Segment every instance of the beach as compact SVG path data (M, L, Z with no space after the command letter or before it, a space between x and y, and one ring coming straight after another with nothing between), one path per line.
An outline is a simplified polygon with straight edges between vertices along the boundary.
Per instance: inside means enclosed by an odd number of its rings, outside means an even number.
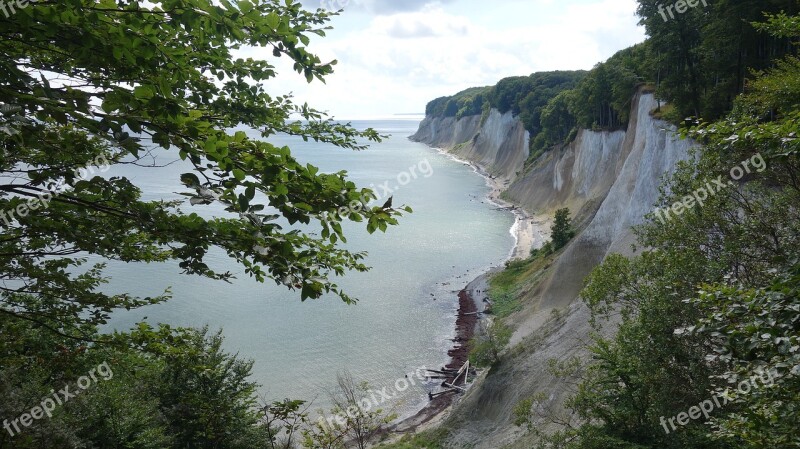
M513 213L516 219L510 230L515 239L515 243L506 260L527 259L534 248L541 248L549 237L549 230L552 219L544 216L534 216L523 209L502 199L501 195L509 187L509 181L497 179L475 164L459 159L442 149L434 148L439 152L463 164L470 166L475 172L483 177L490 189L484 200ZM467 284L457 295L459 306L456 319L454 345L448 352L450 360L443 369L459 370L468 359L469 353L468 343L480 330L482 322L490 319L484 312L488 304L489 278L496 272L503 269L502 265L493 267L482 273ZM446 417L460 395L454 393L435 397L416 414L396 424L392 431L399 434L418 431L436 424ZM443 382L451 383L452 379L448 379Z

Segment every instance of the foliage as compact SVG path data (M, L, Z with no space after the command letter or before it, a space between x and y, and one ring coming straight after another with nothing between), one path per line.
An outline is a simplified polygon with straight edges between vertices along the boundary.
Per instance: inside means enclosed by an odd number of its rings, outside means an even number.
M517 426L525 426L530 428L532 425L532 421L530 415L531 410L534 404L534 398L527 398L518 402L514 407L512 414L514 418L513 423Z
M553 245L553 250L557 251L564 247L575 235L575 231L572 226L569 208L564 208L556 211L554 218L554 222L551 228L552 233L551 237Z
M664 21L663 8L669 5L657 0L639 0L638 13L655 51L650 59L651 72L658 84L659 96L675 104L681 117L702 117L707 120L718 119L731 109L734 98L744 91L749 78L748 71L752 69L762 70L768 68L774 60L793 52L792 40L786 35L761 33L751 23L762 21L764 13L778 14L783 11L794 14L798 12L798 3L794 0L742 0L718 2L708 2L708 6L700 5L672 18L668 15Z
M506 261L504 270L492 274L488 281L489 285L488 296L491 301L489 312L498 318L503 319L522 309L525 294L540 280L552 261L552 252L549 248L553 246L549 242L541 249L532 249L530 257L526 259L514 259Z
M455 117L458 119L468 116L481 115L485 101L490 88L486 87L479 87L477 88L471 88L464 91L460 92L453 96L440 97L428 103L426 107L426 115L433 117Z
M770 286L756 289L723 285L711 286L699 292L694 302L707 313L698 326L686 330L712 336L717 344L709 358L731 367L719 377L729 385L737 385L759 371L768 371L769 388L755 388L745 397L737 397L732 400L743 405L737 412L714 420L718 437L744 441L747 447L792 447L798 444L796 424L800 418L800 355L800 264L781 274Z
M550 148L573 141L579 129L607 130L625 127L630 119L631 99L638 86L648 83L655 85L658 97L668 102L670 107L658 117L678 123L689 117L701 117L706 120L717 120L731 110L734 98L759 74L750 70L768 70L784 55L796 54L796 40L792 35L796 26L785 12L798 12L797 0L744 0L712 2L706 7L700 5L674 17L667 15L665 8L674 5L657 0L639 0L637 12L649 36L645 42L620 51L588 72L544 72L525 77L511 77L502 80L488 92L484 91L484 109L488 105L504 113L510 111L520 118L531 135L529 164ZM766 13L767 23L758 23ZM444 105L446 98L435 100ZM472 108L475 113L481 108Z
M513 333L513 330L499 321L495 321L492 325L488 326L482 325L481 333L470 341L470 350L469 359L471 364L477 367L490 367L500 362L500 353L508 344Z
M252 369L253 361L243 361L222 351L223 339L220 332L209 335L206 328L189 334L188 348L178 353L166 355L167 364L162 374L160 394L162 401L162 412L170 424L168 433L173 436L176 447L218 447L245 448L254 441L263 439L263 428L255 426L258 421L255 411L255 394L256 384L248 380Z
M730 448L797 447L797 427L785 423L797 423L798 386L796 373L798 346L797 266L800 244L800 193L797 142L800 77L794 58L788 57L771 70L759 72L747 93L736 100L731 114L713 123L700 122L683 131L704 144L691 161L682 164L664 187L660 207L672 203L692 193L710 179L730 177L729 170L736 162L761 157L768 161L768 170L757 172L683 214L663 223L655 219L637 229L639 253L633 259L611 256L589 276L582 296L596 316L618 315L622 321L617 336L597 339L592 348L593 361L578 392L568 403L583 420L583 425L544 438L549 447ZM672 418L755 373L760 369L775 369L780 374L773 387L757 389L714 410L709 423L695 419L677 429L666 429L660 418Z
M0 293L3 313L43 325L54 325L76 315L89 325L103 324L115 308L134 308L167 300L170 292L151 298L139 298L127 293L105 293L102 263L87 268L84 253L126 262L178 262L184 273L229 281L234 275L209 265L206 256L215 247L243 266L245 273L262 282L268 279L299 292L302 299L317 298L330 291L348 302L354 301L328 278L349 270L366 271L362 253L351 253L336 246L343 239L342 220L365 221L370 233L396 223L397 209L373 207L350 208L375 198L372 191L357 188L343 172L323 174L315 166L298 164L289 150L229 129L240 125L259 130L266 139L279 132L353 149L365 148L361 142L381 139L375 131L358 132L284 96L272 97L264 86L277 75L271 61L235 58L234 52L246 46L267 49L274 58L291 58L297 71L310 81L331 74L335 61L324 63L308 51L311 36L324 34L330 13L304 11L299 3L268 1L215 4L209 0L168 1L164 2L71 0L36 4L0 20L3 74L0 101L4 111L0 139L0 172L13 181L0 184L0 209L5 213L0 224L0 266L11 286ZM143 201L141 189L129 178L96 176L98 165L145 164L150 152L170 152L188 168L180 179L188 202ZM215 202L226 209L227 216L208 220L182 207L201 208ZM291 224L317 224L320 235L285 229L276 222L279 217ZM34 311L19 294L23 292L48 298ZM49 205L22 213L27 204L37 204L42 196L50 196ZM61 330L80 336L80 328ZM308 122L289 120L296 113Z
M320 409L318 418L315 422L307 411L311 406L303 401L290 400L278 401L267 405L262 408L263 417L262 422L264 430L268 433L268 448L293 449L300 446L310 449L342 449L354 445L359 448L366 448L398 416L389 410L363 406L362 401L374 392L368 383L356 381L350 373L339 374L336 391L331 392L332 408L326 413Z
M353 441L359 449L366 449L373 438L398 416L394 413L380 408L375 409L363 407L361 403L362 399L368 397L371 391L370 385L365 382L357 382L350 373L346 372L338 376L338 387L335 393L331 396L334 405L330 415L341 417L345 423L335 422L336 432L340 432L345 435L348 441Z
M488 297L491 301L491 305L490 312L495 316L502 319L521 309L522 304L519 299L519 290L518 279L529 274L536 256L531 256L531 258L524 260L520 259L507 261L504 270L495 274L490 278L489 283Z
M491 89L489 95L490 105L503 114L510 111L522 121L525 127L533 136L538 134L542 128L540 119L543 108L557 95L563 91L572 88L585 76L586 72L580 71L571 72L565 71L556 71L554 72L538 72L526 77L513 77L504 79Z
M344 172L323 173L316 167L296 161L290 149L268 143L278 132L357 151L382 138L375 130L358 131L286 96L266 93L277 75L275 61L283 57L308 82L325 79L337 61L324 62L310 51L311 39L325 35L332 12L304 10L296 1L126 0L68 0L34 3L0 19L0 267L5 281L0 292L0 399L2 417L18 417L57 387L71 382L105 360L116 373L12 439L5 430L0 436L0 448L85 447L245 449L276 442L256 406L255 385L249 378L253 364L223 351L221 333L140 324L128 333L99 333L113 312L168 301L171 291L147 299L107 288L103 263L89 264L89 260L156 263L175 262L183 273L231 282L233 274L212 265L207 254L217 251L239 264L248 276L298 290L300 299L314 299L330 293L349 303L355 302L331 280L349 270L366 271L365 254L343 250L343 221L363 222L368 232L386 231L407 208L369 207L376 194L356 186ZM114 175L114 167L125 165L152 166L153 155L166 155L186 169L179 179L185 201L151 201L136 180ZM223 216L203 218L211 204L226 210ZM247 48L268 56L261 60L236 55ZM255 140L236 128L256 129L262 136ZM287 420L294 402L283 405Z
M121 341L147 341L147 350L126 345L97 347L40 328L27 326L9 315L0 315L0 333L10 338L0 341L1 375L4 381L0 389L0 416L10 421L38 404L54 391L70 385L75 392L77 379L105 362L109 372L92 383L88 389L55 409L52 418L39 420L13 437L4 430L0 436L0 448L28 449L47 447L70 448L98 447L165 448L190 447L244 448L255 447L265 440L262 428L254 425L259 415L253 410L253 384L247 381L251 364L221 351L219 335L200 331L163 328L156 331L144 327L125 337Z
M261 422L267 435L267 447L270 449L294 449L296 440L294 438L296 434L302 434L304 431L309 432L309 415L307 411L309 407L305 401L286 399L282 401L278 401L262 406L261 411L263 415Z
M577 118L570 112L573 105L577 104L575 99L576 93L574 90L568 90L560 93L556 96L543 108L540 119L542 127L542 131L532 139L532 150L539 151L557 144L569 141L572 131L578 127Z
M552 146L572 141L580 128L593 129L612 129L626 126L630 117L631 99L635 94L637 86L647 79L648 72L648 58L652 51L649 41L618 52L605 62L597 65L572 89L561 92L549 101L541 113L541 132L532 137L532 148L534 157Z
M429 102L426 108L426 115L433 117L455 117L459 119L468 116L481 115L485 117L490 107L504 114L510 112L521 120L526 130L531 133L531 144L536 137L547 129L542 120L542 115L549 102L562 92L573 88L586 75L585 71L555 71L553 72L538 72L529 76L505 78L492 87L470 88L451 97L442 97Z
M452 111L460 110L458 117L481 111L477 104L467 108L474 95L480 95L484 114L487 106L496 109L501 113L510 112L519 118L530 135L531 162L543 152L555 145L567 142L576 136L578 128L614 128L626 125L631 107L630 100L647 71L647 59L650 49L649 44L641 44L619 52L606 62L599 64L591 71L570 71L538 72L526 77L515 77L505 78L492 88L477 88L462 92L453 97L443 97L430 102L426 110L427 115L437 117L457 115Z

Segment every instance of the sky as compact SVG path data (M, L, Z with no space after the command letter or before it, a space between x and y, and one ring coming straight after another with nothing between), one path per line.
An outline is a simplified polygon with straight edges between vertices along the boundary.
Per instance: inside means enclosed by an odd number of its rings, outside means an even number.
M302 4L307 8L345 9L330 22L333 27L324 38L313 35L309 49L324 61L336 59L335 73L326 79L327 85L318 81L308 84L303 77L293 72L286 58L279 59L277 65L279 76L268 83L268 91L275 95L293 93L296 103L308 102L310 106L344 120L390 117L395 114L424 113L426 103L435 98L456 93L469 87L491 85L508 76L528 75L537 71L590 69L620 50L645 40L644 29L637 24L635 0L305 0ZM268 51L258 50L248 56L269 58Z

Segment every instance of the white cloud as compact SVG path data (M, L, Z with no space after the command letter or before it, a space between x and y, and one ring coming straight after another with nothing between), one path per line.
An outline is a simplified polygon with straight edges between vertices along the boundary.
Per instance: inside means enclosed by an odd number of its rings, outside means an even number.
M381 14L390 14L398 12L402 12L415 11L432 4L453 3L455 0L337 0L346 8L361 8L374 13Z
M426 102L435 97L452 94L467 87L494 84L501 78L546 70L588 69L620 50L644 39L643 30L636 25L636 0L578 0L555 3L550 0L530 1L526 4L510 2L503 13L510 16L517 14L535 14L534 25L502 26L459 2L447 7L440 4L428 5L417 11L364 17L367 21L347 23L344 31L313 42L311 48L324 59L339 59L336 73L327 79L327 85L317 82L308 85L299 77L291 75L290 67L281 67L280 81L269 87L277 93L293 90L298 100L308 101L311 106L332 112L338 117L347 118L423 111ZM420 1L417 6L428 2Z

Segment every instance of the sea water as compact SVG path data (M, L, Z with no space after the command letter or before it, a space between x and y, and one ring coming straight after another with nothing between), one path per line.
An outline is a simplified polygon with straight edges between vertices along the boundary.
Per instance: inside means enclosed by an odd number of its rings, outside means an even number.
M348 306L332 295L301 303L299 294L269 281L261 285L247 276L243 269L220 252L212 252L207 261L217 272L231 271L238 276L231 284L181 274L177 264L138 264L110 263L105 273L113 277L108 291L129 292L140 296L157 295L170 286L173 298L166 303L114 314L111 326L124 331L140 321L223 330L227 350L254 361L253 376L263 400L301 399L313 402L312 409L327 409L339 373L349 372L355 380L367 382L374 390L387 392L392 398L373 394L382 407L406 416L418 410L427 400L426 393L437 388L437 382L404 381L406 375L424 367L438 369L448 362L447 351L453 347L454 327L458 305L457 292L478 274L505 261L515 241L509 231L514 223L514 215L485 200L489 190L484 179L467 166L422 144L409 141L420 119L404 118L389 120L351 122L358 129L373 128L391 137L365 151L351 151L290 136L273 136L267 140L274 145L290 147L297 160L315 165L325 172L345 170L360 187L373 187L379 195L392 191L395 206L410 205L415 212L400 218L400 225L369 236L365 224L346 223L347 249L370 253L365 263L373 268L368 273L350 273L334 281L360 302ZM175 152L156 151L151 161L160 167L113 166L108 176L127 176L143 189L145 199L180 199L179 174L188 171ZM190 206L187 202L181 209L208 217L217 213L213 206Z

